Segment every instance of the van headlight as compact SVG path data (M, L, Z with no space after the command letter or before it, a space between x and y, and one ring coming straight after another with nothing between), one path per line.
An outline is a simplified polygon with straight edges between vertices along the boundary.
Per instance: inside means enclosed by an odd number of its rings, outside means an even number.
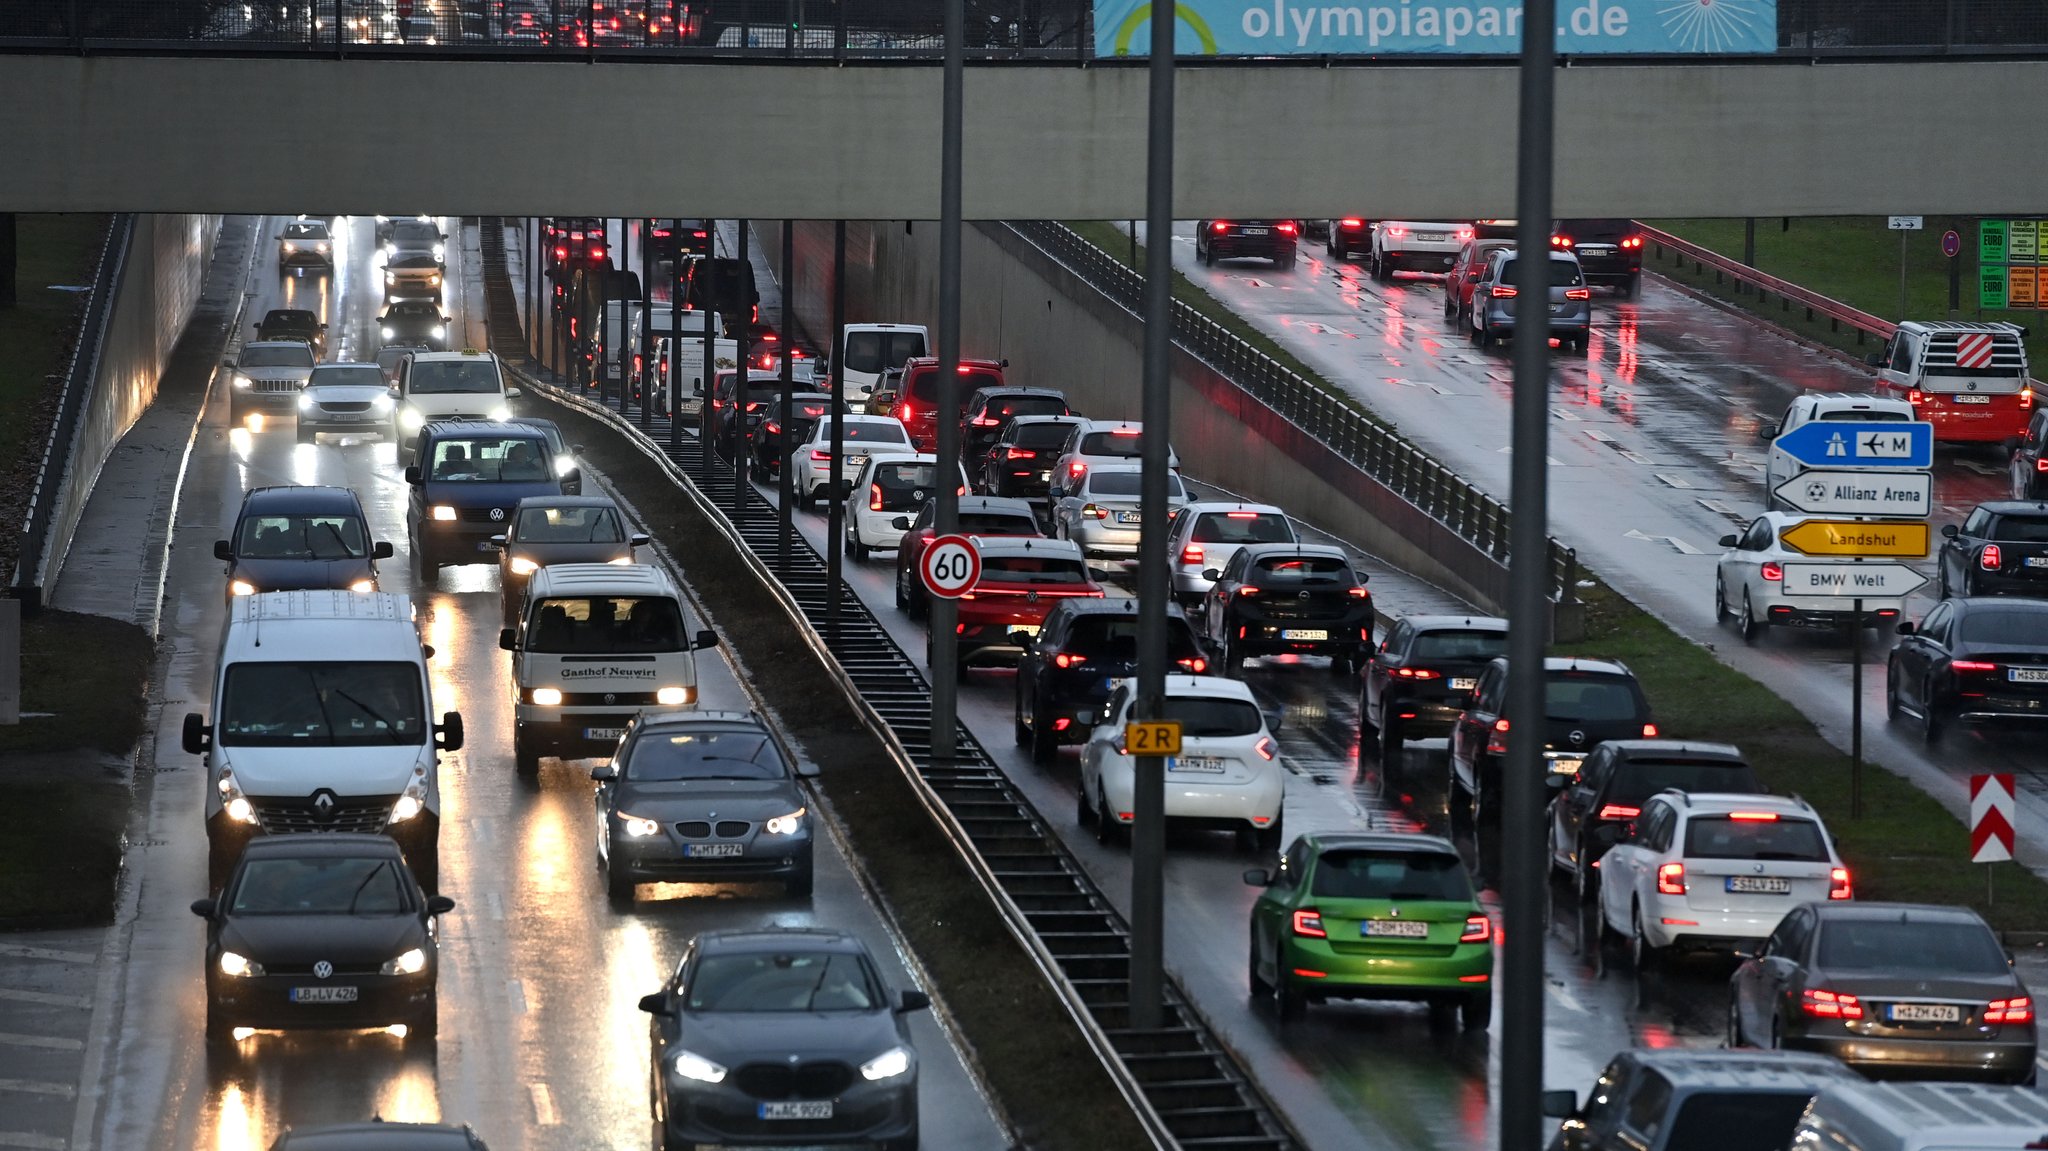
M895 1047L868 1061L860 1066L860 1073L867 1081L878 1081L902 1075L909 1071L911 1063L908 1051L901 1047Z
M231 821L254 825L257 821L251 802L241 793L232 771L224 767L217 778L217 787L222 797L224 812Z
M447 332L445 325L436 325L432 330L431 335L436 339L445 339Z
M391 397L384 395L374 397L370 402L372 412L379 414L387 414L391 412L394 406Z
M538 687L531 690L531 703L542 706L559 706L563 700L563 694L560 689L552 687Z
M437 243L432 246L433 255L437 260L441 260L445 258L445 244L441 243Z
M252 583L244 580L236 579L231 582L230 589L232 594L236 596L246 596L256 594L258 590Z
M509 565L512 572L517 575L529 575L538 570L539 566L535 561L523 556L516 556L511 559Z
M408 406L399 413L399 423L408 433L417 432L423 425L424 419L420 412L415 408Z
M329 242L322 241L315 244L316 251L320 253L327 253L330 249Z
M430 286L440 286L442 278L439 273L434 273L429 275L428 282Z
M434 521L441 522L452 522L458 518L456 509L449 505L434 505L431 510L431 516Z
M635 562L635 558L629 554L623 556L615 557L607 561L608 564L615 566L632 566Z
M660 831L658 821L621 812L616 812L615 816L627 836L637 838L652 837Z
M352 582L349 586L349 590L354 593L363 594L375 592L377 588L375 581L365 577Z
M218 961L218 966L223 974L232 977L257 977L265 975L265 970L262 965L232 951L222 951Z
M656 692L657 704L664 706L682 706L695 702L696 691L694 687L662 687Z
M417 781L407 787L407 791L399 797L392 810L388 822L394 825L406 822L418 816L424 809L424 789Z
M790 835L802 830L807 809L800 808L793 812L771 818L764 823L764 832L773 835Z
M488 418L492 421L501 422L510 420L511 414L508 406L501 404L490 411Z
M381 337L385 340L388 341L395 339L396 334L394 328L389 326L384 326L380 328Z
M395 272L387 269L384 275L384 281L387 287L395 284L397 278Z
M411 948L381 966L381 973L388 976L416 974L425 969L427 956L421 948Z

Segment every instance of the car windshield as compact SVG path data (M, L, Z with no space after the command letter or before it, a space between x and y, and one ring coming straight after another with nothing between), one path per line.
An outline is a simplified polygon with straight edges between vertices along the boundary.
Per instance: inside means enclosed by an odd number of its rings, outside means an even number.
M1138 429L1129 427L1108 431L1087 432L1081 436L1076 451L1087 456L1139 458L1142 454L1143 436Z
M2009 975L2011 968L1996 938L1983 926L1969 922L1912 920L1903 914L1895 919L1833 919L1822 922L1817 955L1817 965L1830 972L1871 971L1909 971L1934 976Z
M387 308L383 318L389 320L437 321L441 318L437 305L426 301L402 301L393 303ZM419 365L425 367L430 365Z
M316 314L309 310L301 309L274 309L266 314L262 323L265 328L292 330L299 329L314 329L319 327L320 322Z
M1486 630L1449 630L1423 631L1415 637L1412 652L1413 658L1427 660L1462 660L1483 661L1507 655L1507 636L1504 631Z
M684 622L680 607L671 597L549 597L534 610L526 638L525 651L560 654L601 654L680 651L685 649Z
M537 435L524 436L448 438L434 442L429 478L436 482L465 483L536 482L548 480L552 474L548 462L550 456L544 438Z
M364 386L382 389L386 384L380 368L374 364L352 365L321 365L316 367L309 381L309 386Z
M1319 897L1413 902L1432 901L1471 903L1473 898L1470 880L1459 857L1452 853L1399 851L1333 850L1322 853L1315 865L1311 891Z
M855 331L847 334L843 370L869 375L876 374L889 367L899 366L909 359L927 355L925 336L917 332Z
M430 246L441 239L438 229L434 224L418 221L401 221L393 224L390 230L391 241L398 246Z
M1168 695L1164 701L1164 719L1178 721L1182 726L1183 738L1207 737L1222 738L1250 736L1264 730L1264 719L1257 706L1248 701L1204 695L1190 696Z
M1626 720L1636 717L1642 711L1631 680L1616 676L1564 671L1550 673L1546 685L1545 718L1578 722Z
M227 910L233 915L342 915L387 916L405 914L413 909L406 876L394 859L333 856L313 856L302 858L262 858L249 860L239 872Z
M1087 487L1090 494L1100 496L1136 496L1140 494L1141 473L1134 471L1095 471L1088 474ZM1165 479L1168 500L1185 500L1185 493L1178 476L1169 474Z
M1687 858L1774 861L1826 862L1831 858L1819 826L1811 820L1775 817L1775 813L1756 813L1750 818L1735 816L1695 816L1687 822L1685 853ZM1771 818L1758 818L1754 815L1767 815Z
M218 727L220 743L235 746L353 746L421 743L425 732L423 691L418 666L402 662L242 662L229 665L224 680Z
M1203 513L1192 528L1191 542L1235 544L1292 542L1297 538L1285 514L1274 512L1230 511Z
M407 388L411 394L483 394L500 392L501 384L497 366L492 360L479 359L414 361L408 377ZM429 305L427 311L431 314L433 309Z
M1075 620L1063 649L1092 661L1113 662L1135 661L1138 624L1135 615L1094 615ZM1190 627L1170 620L1167 628L1169 659L1177 661L1202 655Z
M626 540L618 515L613 508L600 506L543 507L527 506L520 509L515 526L516 540L521 543L621 543Z
M329 238L328 227L323 223L308 221L299 221L286 224L282 233L283 239L305 239L320 240Z
M2021 607L2005 608L1978 604L1962 617L1961 637L1964 642L1981 647L2024 648L2048 648L2048 611L2031 610Z
M1793 1132L1813 1098L1810 1091L1782 1092L1741 1092L1713 1090L1690 1093L1681 1104L1671 1122L1664 1151L1778 1151L1792 1144Z
M961 532L968 534L993 535L1020 535L1035 536L1041 534L1035 519L1027 515L984 511L980 512L962 512L959 516Z
M1080 585L1090 581L1083 559L1075 555L991 555L983 557L982 580L997 583L1059 584Z
M1998 517L1993 525L1990 538L2001 542L2048 543L2048 517L2034 516L2002 515Z
M899 422L892 421L848 421L843 424L842 440L848 442L909 444L907 432ZM814 429L816 442L829 443L832 425L831 421L821 421Z
M757 780L782 780L789 776L776 742L760 731L749 729L711 729L671 735L643 734L621 761L620 777L642 783L716 779Z
M1608 802L1637 806L1661 791L1672 790L1691 792L1758 793L1761 787L1750 767L1744 763L1727 761L1629 760L1618 764L1606 796Z
M316 362L310 347L302 344L285 344L281 345L253 345L245 347L239 362L242 368L282 367L301 368L312 368Z
M252 514L243 517L239 526L235 551L239 559L333 560L366 557L365 526L360 518L348 515L282 515Z
M1302 587L1351 585L1355 579L1347 559L1339 557L1291 555L1281 554L1257 558L1249 581L1263 587Z
M1009 441L1017 446L1042 450L1061 446L1071 433L1072 425L1067 423L1025 423L1014 427Z
M698 961L688 987L687 1006L690 1011L763 1013L780 1012L868 1011L882 1006L881 988L861 956L849 952L785 952L706 955Z

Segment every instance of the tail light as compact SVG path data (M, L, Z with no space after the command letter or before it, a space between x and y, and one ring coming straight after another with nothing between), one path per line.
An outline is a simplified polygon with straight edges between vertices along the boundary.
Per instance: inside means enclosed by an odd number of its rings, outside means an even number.
M1573 247L1575 242L1571 237L1561 234L1553 234L1551 237L1551 244L1554 248L1565 249Z
M1200 675L1206 672L1208 665L1205 658L1198 656L1179 659L1176 663L1190 673Z
M1518 294L1518 289L1513 285L1497 285L1490 287L1490 295L1494 298L1515 298Z
M773 420L767 420L762 424L763 429L768 436L779 436L781 431L779 424Z
M991 427L999 425L1000 420L986 415L982 415L974 418L970 421L970 426L979 427Z
M568 247L559 245L554 248L554 260L559 261L567 260L568 255Z
M1988 672L1995 671L1998 665L1992 662L1961 660L1951 660L1949 665L1952 670L1960 672Z
M1011 447L1006 450L1006 459L1013 460L1034 459L1037 454L1035 450L1026 448Z
M883 509L883 493L881 487L877 484L871 484L870 488L868 505L870 510L879 511Z
M2000 569L2002 562L2002 548L1996 544L1986 544L1980 554L1979 563L1981 568L1988 571L1995 571Z
M1601 807L1597 814L1597 819L1609 821L1620 821L1634 819L1640 815L1640 809L1634 806L1615 804L1606 804Z
M594 260L603 260L606 256L606 249L601 245L592 245L589 250L590 257Z
M2024 410L2031 408L2033 401L2033 395L2031 387L2021 389L2019 393L2019 407Z
M1370 593L1368 589L1362 586L1354 586L1347 589L1348 598L1363 600L1370 598Z
M702 230L696 230L692 232L692 237L695 239L703 239L707 238L707 232Z
M652 233L655 238L666 238L672 235L671 230L664 228L655 228Z
M1405 227L1395 225L1388 225L1385 230L1388 237L1394 239L1401 239L1407 237L1408 231Z
M813 462L828 462L831 458L830 451L823 449L812 449L810 453L810 457Z
M1642 738L1647 739L1654 739L1659 737L1659 730L1656 724L1652 723L1645 723L1642 728Z
M1277 743L1269 736L1263 736L1255 745L1254 750L1261 758L1269 762L1273 761L1276 757L1277 751Z
M1203 562L1205 553L1200 545L1190 544L1184 546L1180 555L1180 561L1183 565L1198 566Z
M1086 657L1079 654L1060 652L1053 655L1053 662L1058 669L1067 669L1086 662Z
M636 353L633 358L633 371L637 374L644 370L644 360L642 356Z
M1510 729L1510 722L1506 717L1496 719L1489 731L1486 749L1489 754L1503 754L1507 752L1506 736Z
M572 241L581 241L585 239L585 233L580 231L570 231L570 237Z
M1656 874L1656 889L1659 894L1670 895L1686 895L1685 865L1681 862L1671 862L1659 865Z
M1111 430L1110 435L1118 437L1138 437L1141 433L1141 429L1126 426L1120 426Z
M1277 230L1283 234L1294 235L1297 231L1297 225L1291 221L1284 221L1277 225Z
M1402 667L1395 670L1393 674L1399 678L1419 680L1428 680L1442 678L1442 673L1432 669Z
M899 409L897 413L897 418L906 424L913 421L916 415L914 405L906 399L899 402Z
M1854 897L1850 873L1847 868L1835 867L1830 870L1829 900L1848 900Z
M1801 997L1801 1009L1808 1016L1826 1019L1861 1019L1865 1013L1859 997L1851 994L1839 993L1817 988L1810 988L1803 991Z
M1908 397L1909 402L1917 407L1925 402L1925 396L1923 392L1918 389L1910 389L1908 393Z
M1259 593L1260 589L1250 586L1240 586L1237 591L1238 596L1247 598L1256 597Z
M1983 1022L1989 1024L2023 1024L2033 1022L2034 1014L2029 997L2021 997L1990 1001L1987 1009L1983 1016Z
M1080 509L1083 516L1091 519L1100 520L1107 519L1108 510L1089 502Z
M1328 938L1319 913L1316 909L1300 909L1293 912L1292 925L1294 934L1298 936Z
M1071 462L1069 466L1070 476L1077 479L1085 473L1087 466L1084 461L1078 459Z
M1738 811L1729 813L1728 818L1733 821L1746 822L1775 822L1779 820L1779 815L1774 812L1756 812Z
M1339 222L1342 227L1351 228L1361 227L1364 221L1360 218L1343 218Z
M1211 229L1213 233L1221 234L1227 232L1230 226L1228 222L1224 221L1214 221L1211 225Z
M1456 236L1457 240L1461 244L1471 240L1475 234L1474 228L1464 227L1457 230Z
M1589 300L1591 297L1590 289L1582 287L1566 289L1565 294L1566 299L1571 300Z
M1488 916L1482 914L1468 916L1459 939L1460 943L1477 943L1490 941L1493 933L1491 921Z
M2035 470L2041 473L2048 473L2048 455L2044 455L2037 458Z
M1620 242L1620 247L1624 249L1640 249L1644 243L1644 238L1641 236L1629 236L1623 238Z
M1766 561L1761 568L1761 575L1764 580L1771 582L1781 582L1783 577L1783 569L1781 563Z

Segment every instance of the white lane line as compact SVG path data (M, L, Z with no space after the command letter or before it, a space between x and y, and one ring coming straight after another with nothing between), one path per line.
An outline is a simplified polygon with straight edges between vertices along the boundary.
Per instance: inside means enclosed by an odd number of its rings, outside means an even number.
M1561 421L1570 422L1583 422L1583 418L1566 409L1559 408L1553 410L1553 415Z
M69 1144L62 1138L23 1132L0 1131L0 1147L26 1148L35 1151L65 1151Z
M535 1082L528 1086L537 1124L544 1127L559 1125L560 1119L555 1107L549 1088L545 1083Z
M1704 554L1698 549L1674 536L1645 534L1635 529L1631 529L1624 533L1625 538L1663 542L1681 554L1692 555Z
M502 899L498 892L493 891L486 894L485 901L488 917L493 920L501 920L505 917Z
M1654 466L1654 461L1632 450L1626 449L1618 449L1619 454L1633 462L1645 466Z
M1752 518L1751 514L1731 507L1723 500L1700 498L1695 501L1705 509L1740 523L1747 523Z
M75 1051L83 1050L83 1043L79 1040L60 1037L28 1035L13 1033L0 1032L0 1045L39 1048L52 1050Z
M1615 442L1614 437L1596 428L1583 429L1584 434L1598 442L1603 443L1611 443Z
M1496 450L1497 454L1512 455L1512 446L1504 446ZM1554 457L1546 456L1547 463L1553 465L1557 465L1562 462Z
M1688 489L1694 486L1683 477L1660 473L1656 473L1656 478L1673 488Z
M523 988L522 982L517 978L507 980L506 984L507 994L515 1013L524 1014L528 1011L528 1003Z
M0 1091L10 1091L24 1093L56 1096L71 1098L76 1096L76 1087L68 1084L6 1078L0 1078Z
M59 950L9 944L0 944L0 957L11 957L46 960L86 965L91 965L97 962L97 954Z
M90 997L58 994L0 988L0 1000L40 1004L44 1005L72 1007L89 1010L92 1006Z
M1580 1014L1586 1014L1587 1010L1582 1002L1562 983L1554 982L1548 982L1547 987L1552 997L1558 1001L1559 1005L1569 1011Z

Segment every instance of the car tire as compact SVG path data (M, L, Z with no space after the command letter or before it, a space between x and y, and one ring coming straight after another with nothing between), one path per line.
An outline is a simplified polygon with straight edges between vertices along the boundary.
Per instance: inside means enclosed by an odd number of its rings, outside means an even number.
M1198 239L1196 246L1196 256L1198 264L1205 266L1213 265L1213 251Z
M407 1026L407 1032L404 1042L410 1048L434 1043L438 1036L438 993L430 995L426 1004L421 1008L420 1012Z
M1251 997L1257 999L1270 997L1274 991L1274 985L1259 974L1256 938L1255 933L1248 947L1247 970L1248 991Z
M1032 761L1040 766L1049 767L1056 762L1058 750L1057 735L1049 723L1042 722L1034 710L1031 723L1030 744Z
M1897 688L1897 672L1895 667L1888 663L1886 677L1886 718L1888 723L1896 723L1903 715Z
M1088 797L1087 789L1084 781L1082 785L1076 789L1076 823L1083 828L1093 827L1099 817Z
M1326 242L1326 249L1331 259L1339 263L1348 262L1350 255L1348 245L1337 239L1335 235L1335 229L1332 229L1332 234Z
M1765 625L1755 619L1752 602L1749 592L1745 589L1736 623L1737 633L1746 645L1755 645L1761 637Z
M1032 742L1032 728L1024 721L1022 709L1022 694L1020 686L1015 693L1013 719L1013 736L1016 747L1029 748Z
M303 421L297 421L295 428L296 443L301 445L312 444L316 442L316 434L313 428Z
M1254 853L1270 857L1277 857L1283 845L1282 840L1284 833L1284 817L1276 816L1275 820L1268 828L1251 828L1251 842Z
M608 860L604 875L607 899L615 909L631 909L635 899L636 885L633 881L617 873L613 865Z
M871 550L860 538L856 532L848 536L848 552L856 563L865 563L871 555Z
M1465 1032L1484 1031L1489 1028L1493 1012L1493 996L1490 992L1469 994L1460 1005L1460 1022Z
M1228 678L1243 679L1243 664L1245 656L1241 646L1238 642L1226 637L1222 643L1221 663L1223 675Z
M431 590L438 583L441 567L436 556L422 545L416 543L412 548L413 574L417 591Z
M1096 817L1096 830L1098 842L1105 846L1118 847L1128 845L1128 830L1114 815L1106 802L1106 794L1099 783L1094 805Z
M1296 266L1297 256L1294 252L1290 252L1283 257L1276 258L1274 262L1278 270L1286 271L1291 270Z
M1578 861L1574 876L1575 893L1578 904L1582 907L1593 905L1598 898L1599 873L1587 858L1586 847L1582 841L1576 854Z
M898 570L894 582L894 593L895 607L900 610L907 610L910 602L905 590L907 575L907 570L899 564Z
M1923 688L1921 704L1922 717L1921 732L1923 743L1930 747L1939 743L1945 734L1946 726L1937 716L1932 694Z
M208 854L208 894L218 893L223 887L238 860L236 854L231 854L228 845L216 838L210 836Z
M919 1151L920 1139L918 1131L914 1128L908 1135L895 1139L884 1141L881 1145L882 1151Z
M1391 719L1383 722L1379 729L1378 750L1383 773L1390 778L1402 770L1405 751L1405 734L1401 720Z
M529 740L521 737L515 729L513 742L515 769L520 776L529 777L538 775L541 756Z
M1633 911L1632 932L1629 940L1631 965L1638 976L1651 974L1659 965L1662 951L1649 943L1645 934L1640 906Z
M1718 628L1726 625L1729 613L1724 582L1718 573L1715 578L1714 595L1714 625Z
M807 486L802 488L797 497L797 503L799 508L807 512L815 510L817 505L816 488Z
M1390 279L1391 272L1390 261L1375 249L1370 258L1369 270L1371 278L1376 282L1385 283Z
M810 863L806 863L801 871L790 876L784 883L785 894L792 898L809 898L814 890L814 869Z
M1335 676L1342 676L1347 674L1352 670L1351 659L1348 655L1339 653L1330 657L1329 672Z
M1446 797L1447 815L1452 826L1470 826L1472 814L1472 797L1459 777L1454 759L1447 767Z
M1724 1046L1729 1049L1738 1049L1748 1046L1742 1029L1737 996L1731 992L1728 1002L1724 1042Z
M1307 1004L1305 996L1289 976L1285 963L1284 942L1276 943L1274 970L1275 974L1274 984L1276 1003L1276 1012L1281 1022L1291 1022L1299 1020L1305 1015Z

